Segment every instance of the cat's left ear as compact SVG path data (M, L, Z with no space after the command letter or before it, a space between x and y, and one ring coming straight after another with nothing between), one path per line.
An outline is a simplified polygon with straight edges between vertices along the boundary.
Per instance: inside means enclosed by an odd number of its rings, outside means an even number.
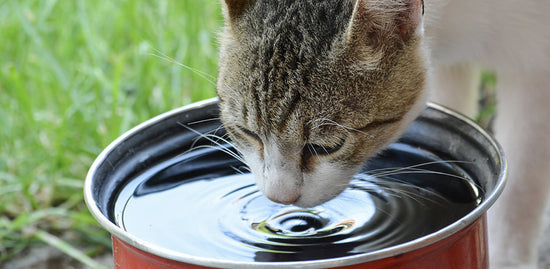
M346 34L346 38L349 44L377 46L383 44L387 44L390 42L407 42L416 35L422 33L422 22L424 10L423 0L356 0L353 12L348 27Z

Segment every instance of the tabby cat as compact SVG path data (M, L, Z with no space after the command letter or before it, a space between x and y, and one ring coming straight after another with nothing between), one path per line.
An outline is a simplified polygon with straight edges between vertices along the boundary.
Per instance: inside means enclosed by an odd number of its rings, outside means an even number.
M222 0L226 26L221 39L218 85L222 121L230 136L241 152L255 177L259 189L270 199L279 203L310 207L320 204L338 195L365 161L399 137L424 107L429 97L471 116L476 114L480 68L491 68L498 75L498 118L496 124L497 135L508 154L510 168L508 189L491 211L489 223L492 268L536 268L537 244L550 191L550 123L547 105L550 98L550 31L547 27L550 23L550 1L536 0L513 1L501 0L403 0Z

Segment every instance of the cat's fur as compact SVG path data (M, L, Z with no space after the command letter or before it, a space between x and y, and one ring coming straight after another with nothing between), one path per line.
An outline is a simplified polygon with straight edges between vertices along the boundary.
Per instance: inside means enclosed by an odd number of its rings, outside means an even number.
M550 23L550 1L536 0L513 1L509 0L425 0L425 6L418 0L338 0L330 1L308 0L222 0L226 22L221 41L218 87L222 120L232 139L236 143L255 176L259 188L271 199L280 203L313 206L332 198L342 191L350 178L364 161L400 135L424 106L426 93L432 90L435 99L472 116L476 109L476 91L480 67L491 68L497 72L499 84L499 113L496 130L510 160L509 187L490 214L491 262L497 268L535 268L536 254L535 246L550 187L550 164L550 118L546 105L550 96L550 31L547 27Z

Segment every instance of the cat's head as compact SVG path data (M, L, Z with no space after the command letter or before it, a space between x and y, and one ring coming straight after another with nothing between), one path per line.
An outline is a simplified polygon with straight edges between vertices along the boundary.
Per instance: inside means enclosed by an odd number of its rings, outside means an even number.
M302 206L313 206L333 198L346 188L349 181L367 159L399 136L424 106L424 92L427 66L422 43L422 17L423 7L420 0L344 0L332 1L304 0L222 0L226 22L221 44L217 91L220 99L221 119L231 138L243 154L255 177L259 189L270 199L277 202Z

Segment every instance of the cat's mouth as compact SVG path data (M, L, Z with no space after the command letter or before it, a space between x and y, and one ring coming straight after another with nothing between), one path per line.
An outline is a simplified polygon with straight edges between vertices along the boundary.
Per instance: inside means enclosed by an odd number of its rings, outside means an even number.
M348 185L347 182L338 185L343 187L337 187L331 184L331 186L324 184L318 183L318 185L307 184L293 188L270 188L260 187L260 191L270 200L276 203L286 205L292 205L304 208L311 208L322 204L338 196ZM322 181L326 181L326 179Z
M336 197L344 191L348 185L348 181L338 184L329 186L321 184L323 186L309 186L305 185L298 191L296 190L289 192L282 190L276 190L275 194L270 191L261 190L266 197L273 202L285 205L291 205L303 208L313 208L331 200Z
M295 205L299 206L298 204L301 196L300 195L292 196L287 196L283 198L279 197L269 196L266 195L267 198L272 201L276 203L287 205Z

